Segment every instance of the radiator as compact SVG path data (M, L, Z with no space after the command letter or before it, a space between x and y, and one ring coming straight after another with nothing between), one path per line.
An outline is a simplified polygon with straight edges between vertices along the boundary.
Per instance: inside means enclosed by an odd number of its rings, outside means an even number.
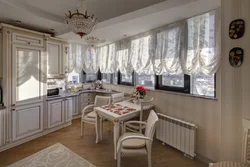
M159 121L158 128L157 126L156 133L156 138L163 142L163 144L167 144L175 148L184 153L184 155L190 158L194 158L195 156L195 139L197 126L188 122L175 118L165 115L158 113Z

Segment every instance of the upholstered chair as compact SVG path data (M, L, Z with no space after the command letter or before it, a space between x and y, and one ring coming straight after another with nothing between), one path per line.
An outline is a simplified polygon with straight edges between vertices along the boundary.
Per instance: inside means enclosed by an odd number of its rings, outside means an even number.
M117 167L120 167L121 159L121 157L130 156L136 156L147 155L148 157L148 167L151 167L151 150L152 146L153 138L156 128L158 121L158 117L156 113L152 110L151 111L147 120L147 122L135 121L129 121L125 123L124 124L124 131L123 135L119 138L118 142L117 153ZM145 133L144 134L140 133L126 132L126 126L130 124L139 124L146 125Z
M244 131L243 135L242 150L242 162L222 161L224 162L211 163L210 162L209 167L249 167L250 165L250 120L244 119L242 120Z
M95 111L94 112L94 107L99 107L101 106L110 104L111 98L106 96L96 96L95 99L94 105L89 105L84 108L82 112L81 121L81 136L83 135L84 131L84 123L92 124L95 125L96 117L97 115ZM102 117L101 119L101 125L100 130L101 128L101 132L102 134L103 122Z

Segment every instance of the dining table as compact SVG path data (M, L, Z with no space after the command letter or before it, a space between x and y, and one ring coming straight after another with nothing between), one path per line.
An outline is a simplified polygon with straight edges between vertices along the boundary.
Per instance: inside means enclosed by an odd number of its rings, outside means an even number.
M142 108L140 104L134 103L131 99L129 100L120 102L103 106L99 107L95 107L94 110L95 110L97 115L96 118L96 123L95 127L96 131L96 143L99 143L102 139L102 130L100 125L102 121L100 120L106 119L114 123L114 140L114 159L116 159L117 151L117 143L120 136L120 125L123 125L123 122L130 120L139 116L140 114L141 108ZM153 104L151 104L146 108L143 107L143 110L148 110L153 108Z

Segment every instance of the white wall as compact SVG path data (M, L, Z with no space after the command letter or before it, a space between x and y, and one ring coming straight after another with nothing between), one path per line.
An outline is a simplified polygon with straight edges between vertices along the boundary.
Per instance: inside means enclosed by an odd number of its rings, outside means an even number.
M221 118L222 116L221 123L221 160L231 160L240 161L241 157L242 124L242 118L250 119L250 111L249 113L250 105L250 57L249 59L250 51L250 29L249 25L250 21L250 0L222 0L222 60L221 67L222 71L221 80L222 78L221 87ZM228 35L228 31L229 25L231 21L239 18L244 19L246 23L246 30L245 35L243 38L235 40L230 39ZM234 47L241 47L244 49L245 53L244 61L242 66L238 68L234 68L230 66L228 61L228 57L229 51Z

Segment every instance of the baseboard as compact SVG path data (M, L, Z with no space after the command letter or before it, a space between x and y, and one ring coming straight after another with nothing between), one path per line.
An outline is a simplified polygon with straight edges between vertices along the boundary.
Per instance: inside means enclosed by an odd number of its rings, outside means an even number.
M212 163L214 163L214 161L212 161L212 160L197 153L196 152L196 157L194 157L198 160L207 164Z
M56 131L69 126L73 123L71 121L69 122L64 124L56 127L54 128L49 129L42 132L29 137L27 137L23 139L18 140L6 145L1 147L0 150L0 152L7 150L14 147L22 144L35 139L48 134Z
M81 118L81 115L76 115L72 117L73 121L75 119Z

